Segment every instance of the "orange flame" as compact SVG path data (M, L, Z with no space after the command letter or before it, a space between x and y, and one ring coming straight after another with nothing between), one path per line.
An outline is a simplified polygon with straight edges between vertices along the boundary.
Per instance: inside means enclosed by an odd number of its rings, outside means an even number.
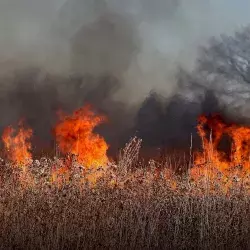
M56 140L61 151L65 154L69 153L77 156L78 162L88 168L97 168L101 166L105 166L107 164L108 160L107 154L108 146L104 139L99 135L93 132L94 128L106 120L106 118L102 116L98 116L91 110L90 106L86 106L74 112L71 116L67 116L63 115L60 122L56 126L55 130Z
M30 141L32 134L33 134L32 129L28 128L27 129L23 128L23 126L22 122L19 122L18 126L18 130L16 130L10 126L5 129L3 133L2 138L8 158L14 163L20 165L25 165L29 162L28 161L32 159L31 150L31 145Z
M198 133L202 140L203 152L197 154L195 161L195 166L202 165L209 163L216 171L224 174L233 173L240 167L243 173L249 172L250 168L250 127L247 127L234 124L226 124L219 115L216 114L209 117L203 116L203 115L199 117L198 122L199 122L197 127ZM220 143L224 135L225 135L232 140L231 148L231 152L227 154L224 152L218 149ZM195 176L199 172L196 166L192 171Z

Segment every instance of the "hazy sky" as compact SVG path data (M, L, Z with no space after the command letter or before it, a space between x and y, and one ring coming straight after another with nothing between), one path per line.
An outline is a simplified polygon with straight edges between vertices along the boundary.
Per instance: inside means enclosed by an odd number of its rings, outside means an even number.
M140 3L149 3L153 1L145 0L107 0L114 11L133 13L135 17L140 17L143 22L140 26L140 31L147 39L148 46L153 46L162 52L166 52L175 55L185 50L189 50L189 47L205 39L209 36L231 31L250 22L250 17L249 13L250 5L250 1L246 0L180 0L179 7L174 10L170 18L168 17L171 13L168 2L178 2L171 0L155 0L153 4L145 4L144 9L140 7ZM40 35L44 29L48 29L57 17L58 10L63 5L66 0L0 0L0 44L5 46L30 44L39 42L39 40L45 40L44 35ZM82 0L82 2L94 2L90 0ZM75 12L79 14L81 11L76 9Z
M222 33L229 33L238 28L250 23L250 0L180 0L177 6L178 0L107 0L110 9L125 16L131 17L136 22L135 27L142 41L140 52L134 57L128 70L124 75L127 83L141 89L142 83L145 89L141 92L143 96L152 88L161 88L170 93L174 85L172 76L177 63L189 68L195 60L197 47L205 42L209 37L218 35ZM11 58L29 62L38 62L49 67L67 67L68 45L68 37L59 37L55 34L48 32L56 22L59 8L64 4L65 0L0 0L0 61ZM66 29L70 30L76 28L72 26L81 26L83 16L93 12L89 7L94 0L82 0L82 9L73 5L71 12L64 21L68 25ZM70 25L70 19L74 20ZM71 0L76 1L80 2L81 0Z

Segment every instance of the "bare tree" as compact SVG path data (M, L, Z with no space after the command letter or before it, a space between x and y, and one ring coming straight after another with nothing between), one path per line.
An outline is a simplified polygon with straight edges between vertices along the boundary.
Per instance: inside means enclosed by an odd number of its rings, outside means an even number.
M250 57L250 26L238 30L233 36L226 35L222 35L218 38L212 38L208 45L209 46L202 47L196 63L196 67L191 74L186 74L184 79L181 82L189 92L196 93L205 93L208 91L212 91L215 98L217 98L220 112L232 119L238 122L249 123L250 119ZM211 107L206 107L207 111ZM202 98L206 98L204 94Z
M208 74L215 76L220 76L227 80L234 81L245 84L250 84L250 26L248 26L235 33L234 36L221 35L220 39L213 38L210 43L209 47L203 47L199 58L197 62L197 70L200 72L205 72Z

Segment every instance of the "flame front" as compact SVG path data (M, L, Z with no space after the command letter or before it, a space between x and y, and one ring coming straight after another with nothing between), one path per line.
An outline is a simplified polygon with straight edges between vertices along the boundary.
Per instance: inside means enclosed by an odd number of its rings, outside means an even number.
M24 166L28 163L28 161L32 159L31 150L31 144L30 140L33 133L31 128L24 129L22 122L20 122L17 130L10 126L5 129L3 133L2 138L7 156L13 163Z
M198 133L202 140L203 152L196 155L195 164L197 166L207 164L211 165L215 171L228 175L234 173L240 168L242 173L248 173L250 169L250 127L247 127L234 124L226 124L219 115L216 114L209 117L203 116L203 115L199 117L198 122L199 122L197 127ZM231 152L224 152L219 150L218 147L224 135L230 138L232 142L231 147ZM197 174L198 170L196 166L192 171Z
M61 151L65 154L69 153L77 156L77 159L79 163L88 168L95 168L106 165L108 161L107 152L108 146L103 137L93 132L94 128L99 125L107 119L105 117L96 115L91 109L90 106L86 106L76 111L70 116L61 115L61 121L56 125L55 130L56 140Z

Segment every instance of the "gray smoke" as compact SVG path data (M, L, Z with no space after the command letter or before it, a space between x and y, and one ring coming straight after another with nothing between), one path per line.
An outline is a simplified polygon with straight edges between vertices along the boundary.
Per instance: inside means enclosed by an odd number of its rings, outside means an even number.
M187 140L195 127L197 115L208 107L216 111L221 107L215 100L217 96L215 88L198 87L193 90L192 80L179 76L179 67L193 72L199 47L206 44L209 38L224 33L232 34L234 30L248 23L250 19L247 10L250 4L243 0L234 3L230 1L166 0L127 0L66 0L1 0L0 5L0 84L1 92L0 96L1 130L5 125L14 124L20 117L25 117L28 124L34 128L36 137L43 143L51 140L51 129L56 121L56 110L61 109L71 111L87 102L92 104L98 112L105 113L109 118L109 123L100 128L115 152L134 133L143 138L146 145L157 146L173 145Z
M0 4L0 19L1 31L0 48L1 62L10 67L14 64L22 67L37 64L45 70L67 74L68 71L75 70L82 72L96 73L107 72L117 75L123 83L123 87L116 93L116 98L130 103L141 102L153 88L163 92L165 96L170 96L175 92L176 82L175 76L176 70L179 65L188 69L192 69L197 53L197 47L203 44L212 36L216 36L222 33L228 33L249 22L249 17L247 10L250 4L244 0L238 1L237 4L226 0L219 1L213 0L207 1L191 0L187 1L181 0L157 0L153 2L148 0L130 0L126 1L118 0L46 0L42 1L34 0L3 0Z

